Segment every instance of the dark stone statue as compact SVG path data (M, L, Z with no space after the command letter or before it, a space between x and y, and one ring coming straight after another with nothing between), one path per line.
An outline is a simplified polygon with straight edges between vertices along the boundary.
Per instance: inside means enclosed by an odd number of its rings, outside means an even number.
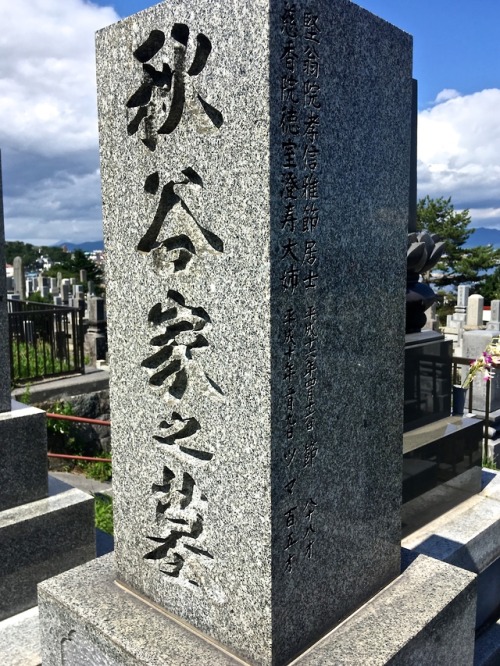
M437 235L423 231L418 233L414 232L408 234L407 265L406 316L406 333L418 333L426 323L425 311L436 301L437 296L429 285L420 281L420 275L429 271L438 263L444 252L444 244Z

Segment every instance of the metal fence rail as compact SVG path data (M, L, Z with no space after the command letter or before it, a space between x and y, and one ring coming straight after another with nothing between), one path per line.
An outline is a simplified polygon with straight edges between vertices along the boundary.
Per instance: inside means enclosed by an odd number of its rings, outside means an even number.
M8 309L10 348L11 375L13 383L20 384L49 377L57 377L81 373L85 372L84 355L83 311L75 308L25 301L8 300Z
M63 420L87 424L111 426L111 422L108 420L93 419L89 418L70 415L66 415L47 412L45 417L56 420ZM106 458L66 454L60 454L48 452L47 454L48 458L75 460L87 462L95 462L110 463L112 462L111 458Z

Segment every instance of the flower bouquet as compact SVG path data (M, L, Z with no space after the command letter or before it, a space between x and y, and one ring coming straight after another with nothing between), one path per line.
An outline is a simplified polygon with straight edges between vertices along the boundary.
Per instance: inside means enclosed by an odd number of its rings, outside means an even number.
M493 338L481 355L476 360L472 362L465 378L462 382L461 387L467 389L478 374L483 373L483 380L487 382L491 380L494 374L493 368L498 364L500 364L500 337Z

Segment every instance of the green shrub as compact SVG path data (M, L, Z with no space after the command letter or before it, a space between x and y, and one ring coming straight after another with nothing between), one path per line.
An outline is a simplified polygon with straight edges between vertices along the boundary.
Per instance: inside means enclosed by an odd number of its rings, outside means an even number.
M94 496L95 502L95 526L103 531L113 535L113 508L112 497L104 494L97 494Z
M31 392L31 385L29 382L25 387L22 394L18 397L19 402L29 405L30 404Z
M56 356L52 356L52 349L50 344L42 341L38 341L36 346L25 342L20 342L14 346L13 353L13 365L12 380L13 384L21 382L24 379L30 379L44 375L45 361L46 365L47 374L54 374L69 371L71 367L67 359L61 359Z
M75 425L71 421L47 418L47 429L49 450L54 453L62 453L78 455L84 455L82 447L77 438ZM70 403L60 400L49 407L48 412L51 413L72 416L74 415L72 406Z
M103 462L86 462L84 461L79 464L82 470L86 477L99 481L103 482L111 480L112 476L112 468L111 463Z
M482 467L494 470L498 469L496 464L493 459L487 457L483 459L482 463Z

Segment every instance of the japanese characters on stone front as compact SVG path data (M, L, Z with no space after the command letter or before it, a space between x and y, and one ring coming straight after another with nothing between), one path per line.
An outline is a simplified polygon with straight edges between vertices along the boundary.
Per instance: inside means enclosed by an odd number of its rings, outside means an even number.
M321 118L321 23L319 13L312 8L298 9L294 2L283 1L281 20L281 120L282 148L281 281L286 303L282 319L283 359L283 399L286 405L286 421L283 432L283 463L287 470L288 481L285 486L289 507L285 512L283 522L284 568L290 574L298 564L314 558L314 545L319 535L315 526L314 513L321 509L313 497L307 497L307 482L304 470L314 474L315 459L320 453L320 445L317 440L315 418L318 351L316 325L317 315L317 290L320 277L316 233L321 223L318 204L321 195L319 138Z
M187 303L182 293L169 288L164 300L151 307L148 316L151 354L142 360L142 369L148 373L150 387L165 404L165 416L152 436L152 445L160 448L164 462L162 469L151 470L150 494L152 511L149 523L146 527L144 557L166 575L184 584L199 586L204 578L203 564L213 559L205 528L207 497L197 481L196 471L199 465L208 465L214 456L214 450L203 450L196 444L196 435L204 426L194 416L183 411L183 397L192 378L196 376L196 387L219 396L223 392L206 373L198 360L198 353L209 346L209 332L212 324L209 314L195 303ZM127 101L128 115L127 133L133 138L138 132L142 143L136 142L137 150L156 151L162 134L168 139L182 121L185 109L189 108L198 130L206 134L218 130L223 122L222 114L196 92L196 76L205 68L211 49L210 39L201 33L196 36L196 50L192 63L186 63L186 52L190 31L188 25L177 23L172 26L169 40L162 30L152 30L147 38L133 53L142 81ZM179 175L165 183L161 183L159 171L153 171L144 182L143 197L155 196L158 200L156 211L145 233L137 241L136 251L150 256L155 271L176 274L196 270L196 260L201 262L205 252L216 254L223 252L223 240L197 222L197 211L192 206L203 207L203 176L187 164ZM166 60L173 47L173 68Z

